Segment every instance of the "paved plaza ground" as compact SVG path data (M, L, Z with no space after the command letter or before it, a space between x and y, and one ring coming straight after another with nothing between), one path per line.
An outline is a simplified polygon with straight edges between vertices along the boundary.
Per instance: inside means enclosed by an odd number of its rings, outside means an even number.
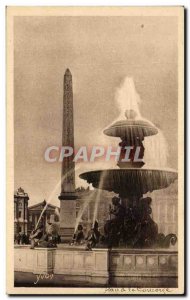
M85 281L80 281L75 278L71 280L66 279L64 275L57 275L59 274L53 275L52 279L49 278L45 279L41 279L41 277L37 283L36 284L37 279L37 275L27 272L15 272L15 287L105 287L105 285L98 284L94 283L90 283Z

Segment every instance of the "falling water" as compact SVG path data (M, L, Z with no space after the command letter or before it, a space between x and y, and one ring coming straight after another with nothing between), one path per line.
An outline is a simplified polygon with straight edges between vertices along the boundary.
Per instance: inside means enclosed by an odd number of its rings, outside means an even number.
M102 191L102 187L105 179L105 175L103 174L101 177L98 188L98 192L95 200L95 204L93 218L93 224L94 224L97 218L98 209L101 198L100 196Z
M88 206L89 204L93 199L96 195L98 191L96 189L95 194L93 192L86 200L85 198L84 204L80 209L77 217L75 227L75 231L74 231L75 233L77 229L83 215L83 214Z
M51 201L52 198L54 194L57 190L61 183L61 180L59 180L59 181L56 185L54 189L52 191L46 202L46 204L43 209L41 213L37 223L35 229L37 228L42 217L48 205Z
M95 203L93 215L93 220L92 224L94 225L94 224L97 219L98 209L101 197L100 198L101 192L102 192L100 188L98 188L98 192L95 200Z
M142 117L139 108L139 104L142 102L140 97L135 88L133 78L129 77L126 77L121 85L116 92L116 101L118 105L120 112L119 117L112 123L114 123L118 120L125 119L125 110L133 110L137 113L135 119L146 121L150 124L156 127L155 125L148 120ZM144 159L146 163L146 166L149 166L157 168L163 167L167 167L168 150L168 146L164 136L161 130L157 128L158 132L156 136L150 136L144 140L144 145L146 150L145 152Z
M161 130L157 128L158 132L158 134L150 137L149 138L145 138L144 143L145 151L144 158L145 163L146 161L146 166L152 166L156 168L165 167L167 167L168 153L168 145L166 140Z
M61 184L67 175L71 172L73 171L71 170L67 172L56 185L55 187L50 194L46 202L46 204L43 209L41 213L37 223L35 229L37 228L42 217L48 205L51 201L54 195L57 190L61 185ZM77 170L77 167L76 168Z

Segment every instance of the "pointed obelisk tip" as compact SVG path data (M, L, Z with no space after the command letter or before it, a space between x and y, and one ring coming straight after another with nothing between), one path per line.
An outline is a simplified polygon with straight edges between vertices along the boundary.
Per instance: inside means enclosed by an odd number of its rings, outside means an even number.
M68 75L66 76L70 75L71 76L72 75L69 69L67 68L65 72L65 75Z

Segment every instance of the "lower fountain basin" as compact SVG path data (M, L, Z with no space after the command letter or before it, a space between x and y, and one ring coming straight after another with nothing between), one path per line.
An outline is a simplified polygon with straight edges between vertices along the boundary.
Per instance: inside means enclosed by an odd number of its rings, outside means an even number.
M15 286L25 286L36 287L45 286L49 287L78 286L94 286L99 287L103 286L108 287L112 286L121 287L133 287L144 288L146 287L173 288L177 287L178 281L178 252L174 249L132 249L114 249L110 250L106 249L94 249L91 251L86 251L82 249L77 249L72 247L52 249L40 248L30 249L30 247L16 246L14 252ZM33 274L41 274L40 280L35 284L37 277ZM45 276L44 282L41 278ZM19 277L22 280L19 282Z
M152 191L161 189L166 188L177 179L177 171L170 169L143 169L127 168L125 169L111 169L92 171L87 172L80 174L80 178L81 178L92 184L94 188L98 188L109 191L113 191L117 194L124 195L140 195L145 194Z

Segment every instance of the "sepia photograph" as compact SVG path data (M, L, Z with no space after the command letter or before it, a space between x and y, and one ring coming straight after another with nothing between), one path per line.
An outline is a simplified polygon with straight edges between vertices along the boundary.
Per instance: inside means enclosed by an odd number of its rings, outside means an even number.
M7 7L7 188L7 294L94 294L98 295L155 294L184 294L184 6L147 7Z

